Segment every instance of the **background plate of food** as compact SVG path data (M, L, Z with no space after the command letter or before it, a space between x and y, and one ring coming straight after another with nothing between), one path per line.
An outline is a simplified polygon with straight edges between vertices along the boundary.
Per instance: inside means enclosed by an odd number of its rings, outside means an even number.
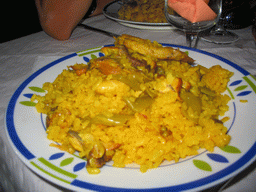
M71 54L52 62L40 69L25 80L14 93L9 103L6 114L6 132L11 145L20 159L34 172L53 183L74 191L148 191L159 190L182 191L199 191L221 183L236 175L252 163L256 158L255 110L256 106L256 81L254 77L237 65L219 56L200 50L168 44L161 44L127 35L122 35L116 39L115 45L107 45Z
M154 0L142 1L136 0L132 1L128 1L128 3L123 3L123 1L118 0L120 1L114 1L106 5L103 10L103 14L108 18L116 21L123 25L134 28L142 29L157 30L169 30L175 28L169 24L166 20L164 14L164 2L163 0L153 1Z

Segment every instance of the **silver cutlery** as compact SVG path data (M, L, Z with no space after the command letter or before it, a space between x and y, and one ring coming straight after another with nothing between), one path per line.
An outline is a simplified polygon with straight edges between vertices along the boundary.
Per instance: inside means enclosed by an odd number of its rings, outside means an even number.
M80 23L79 22L78 27L82 27L89 30L101 33L108 36L113 37L119 37L120 35L110 32L100 29L89 26L85 24Z

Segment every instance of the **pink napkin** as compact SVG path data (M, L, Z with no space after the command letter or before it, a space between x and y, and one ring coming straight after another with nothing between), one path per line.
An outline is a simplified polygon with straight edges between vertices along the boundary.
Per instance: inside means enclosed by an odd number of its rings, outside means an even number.
M217 17L216 13L209 7L207 3L209 2L208 0L204 1L205 0L168 0L168 5L181 16L186 19L193 23L196 22L204 21L213 20Z

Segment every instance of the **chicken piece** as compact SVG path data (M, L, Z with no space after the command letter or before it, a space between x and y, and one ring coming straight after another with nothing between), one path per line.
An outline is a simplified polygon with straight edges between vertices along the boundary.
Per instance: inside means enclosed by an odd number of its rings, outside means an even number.
M176 92L179 94L181 90L182 86L182 79L180 78L175 78L171 84L171 86L175 91Z
M124 83L116 80L107 80L109 81L104 81L98 85L95 91L100 94L107 96L108 95L120 95L122 96L127 94L127 93L130 89L130 87Z
M156 42L153 42L153 43L149 40L142 39L137 37L135 37L128 35L122 35L116 39L116 43L115 44L116 46L120 45L124 45L129 51L136 52L143 55L148 55L158 59L169 59L186 62L188 63L192 63L195 61L191 58L185 53L177 49L173 49L172 47L164 47Z
M188 91L190 90L191 86L191 85L188 81L184 81L183 79L182 84L182 88L183 88Z
M111 46L109 47L105 47L101 48L101 52L104 53L105 56L116 55L120 55L120 49L117 47Z
M121 46L115 47L104 47L100 50L106 55L104 56L115 56L117 58L122 59L121 65L122 64L124 68L128 68L133 67L133 68L142 67L146 67L144 68L149 69L151 68L150 65L148 65L146 61L142 59L138 59L131 56L128 51L126 47L122 45Z

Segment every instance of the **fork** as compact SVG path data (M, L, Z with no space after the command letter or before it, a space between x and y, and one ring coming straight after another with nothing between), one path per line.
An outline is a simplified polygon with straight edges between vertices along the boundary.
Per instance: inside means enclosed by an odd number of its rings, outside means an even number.
M110 32L100 29L89 26L85 24L80 23L76 26L82 27L89 30L98 32L111 37L119 37L120 35Z

